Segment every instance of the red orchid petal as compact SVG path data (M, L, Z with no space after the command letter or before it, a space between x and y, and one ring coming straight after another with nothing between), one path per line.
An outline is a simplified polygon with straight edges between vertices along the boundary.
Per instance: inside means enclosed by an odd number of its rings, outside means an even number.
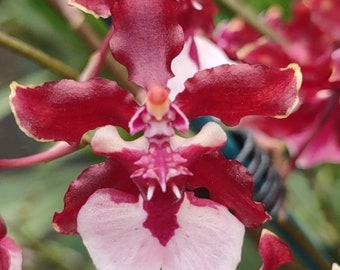
M116 83L105 79L96 78L86 82L78 82L71 80L63 80L45 83L39 86L31 87L27 87L21 86L15 83L11 84L12 92L11 97L12 109L21 128L30 136L38 140L47 141L66 141L70 143L79 142L83 134L92 129L109 124L122 127L127 129L128 121L134 113L134 109L135 103L131 94L119 88Z
M2 245L2 239L0 242L0 269L9 270L10 264L10 256L8 250L4 247Z
M316 135L304 150L296 162L299 168L310 168L319 164L326 163L326 162L339 163L340 161L340 132L338 128L340 120L340 108L333 111L327 119L323 126L319 129ZM290 149L294 148L296 149L300 149L299 145L303 145L306 140L310 136L311 128L307 128L307 132L302 132L300 137L298 133L297 135L287 139L287 143Z
M332 54L333 70L331 77L329 78L330 82L334 83L338 83L339 85L340 79L340 49L336 49ZM339 90L340 92L340 88L339 86L337 87Z
M214 39L218 46L222 48L227 54L231 59L236 60L238 59L237 55L237 51L245 45L256 40L260 37L260 34L252 27L241 19L239 18L233 18L227 23L222 21L217 27L216 31L214 35Z
M261 270L274 270L278 267L286 263L292 262L294 260L291 254L289 247L279 238L276 235L265 229L262 232L261 237L259 243L259 252L263 262Z
M129 175L119 163L109 158L106 162L90 166L90 167L83 171L81 175L77 179L72 182L67 191L64 198L64 207L63 211L55 213L53 220L54 228L58 231L67 234L73 234L77 233L77 217L79 210L85 203L90 196L98 189L112 187L119 190L128 191L134 194L138 194L135 186L130 179Z
M292 62L292 61L286 53L279 44L264 39L260 39L257 41L249 44L245 46L237 52L237 57L244 62L251 64L261 64L273 67L279 68L287 65Z
M114 57L120 62L128 68L130 80L146 88L157 86L165 87L168 79L173 76L170 68L171 62L176 55L181 51L183 44L183 32L177 20L179 5L176 1L162 0L116 0L112 8L113 23L115 30L110 44Z
M194 77L187 80L185 84L186 89L176 97L176 102L189 119L209 115L220 118L222 122L230 126L238 124L241 118L248 115L258 115L282 117L289 113L297 103L298 97L298 90L301 84L301 74L297 65L292 64L285 69L279 69L258 65L238 64L240 65L225 65L197 72Z
M330 0L326 1L316 0L307 0L303 2L310 8L313 21L322 28L322 30L329 34L332 39L336 41L340 41L340 23L339 21L340 3L338 0Z
M112 5L112 1L108 0L69 0L69 4L75 6L84 11L88 13L90 13L97 17L103 17L105 18L110 16L111 15L110 6Z
M184 1L181 5L181 11L179 15L179 20L180 24L186 33L187 34L191 34L196 31L202 32L209 35L214 29L214 17L218 10L217 6L210 0L195 0L195 5L190 1Z
M19 270L21 269L22 261L22 255L21 250L12 239L6 236L7 230L6 226L2 218L0 216L0 269L3 270Z
M246 22L240 18L236 17L227 22L221 21L218 25L214 35L214 38L217 44L233 59L238 60L237 53L242 47L259 39L261 36L259 32ZM282 24L282 12L281 8L274 5L269 7L265 13L261 14L261 20L271 28L277 31L282 32L283 25Z
M309 139L310 141L299 157L296 164L301 168L309 168L324 162L340 162L340 132L337 127L340 120L340 108L337 103L338 98L337 95L332 95L332 90L324 90L318 92L316 97L305 102L300 106L298 110L293 113L286 119L268 119L258 117L246 119L242 124L248 126L258 129L275 138L282 139L287 143L289 151L293 157L304 145ZM317 132L311 140L310 137L318 126ZM328 110L327 118L323 119L324 117Z
M80 234L95 264L98 269L148 269L152 270L167 269L235 269L240 259L244 230L243 225L224 207L209 200L196 198L191 194L186 195L179 207L171 205L167 195L157 200L153 206L142 207L142 201L137 202L136 197L129 194L112 189L102 189L93 194L79 212L78 221ZM169 212L174 215L179 225L172 237L164 246L156 239L145 226L145 220L151 215L153 220L158 217L157 223L166 230ZM167 207L162 207L164 202ZM165 209L170 206L170 211ZM157 202L161 204L156 207ZM178 209L173 211L173 207Z
M331 64L330 51L325 49L321 52L314 52L305 47L304 44L300 44L297 40L288 47L284 48L277 44L266 40L257 40L259 41L247 45L238 51L237 55L240 60L249 64L263 64L269 66L278 68L284 66L292 62L296 62L300 65L303 76L303 84L309 84L314 86L321 83L326 82L331 73ZM320 45L320 49L325 47Z
M189 169L193 174L193 178L189 178L187 185L188 189L193 190L202 187L208 189L211 200L212 200L225 206L247 227L254 227L259 226L269 219L269 215L265 212L264 205L253 201L253 178L245 167L242 166L239 162L232 160L227 160L218 152L205 155L190 166Z
M8 237L4 237L4 238L0 240L0 269L9 270L18 270L22 269L22 254L21 250L12 239Z

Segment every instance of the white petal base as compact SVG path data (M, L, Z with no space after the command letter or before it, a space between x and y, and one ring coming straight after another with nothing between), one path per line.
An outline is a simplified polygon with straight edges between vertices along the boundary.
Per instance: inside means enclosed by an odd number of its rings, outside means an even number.
M244 233L244 226L224 207L209 200L196 198L190 193L186 195L177 214L177 219L179 227L166 246L161 245L157 238L153 237L150 231L142 225L148 215L142 207L143 202L141 198L137 201L133 196L113 189L102 189L94 193L80 211L78 217L78 230L98 270L125 269L167 270L171 269L176 270L180 269L191 270L214 270L218 269L229 270L235 269L240 259Z

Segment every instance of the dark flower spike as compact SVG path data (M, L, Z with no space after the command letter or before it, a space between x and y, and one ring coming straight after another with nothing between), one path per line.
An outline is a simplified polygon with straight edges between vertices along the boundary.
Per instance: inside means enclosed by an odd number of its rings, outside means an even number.
M292 256L289 248L286 243L285 243L279 238L276 235L265 229L262 232L261 237L259 243L259 251L263 264L260 270L275 270L280 266L287 263L291 262L294 260Z
M85 82L79 82L71 80L63 80L45 83L39 86L31 87L25 87L12 82L11 87L11 106L19 126L27 135L41 141L66 141L69 143L79 143L84 133L92 129L109 124L122 127L127 129L127 124L129 120L134 113L136 104L131 94L126 91L119 88L115 82L99 78L95 78Z
M281 69L276 69L260 65L254 65L240 64L238 65L225 65L206 70L198 71L193 78L188 79L185 84L185 90L177 96L175 101L187 117L191 119L201 116L212 115L220 119L225 125L232 126L238 124L241 118L248 115L254 115L273 116L278 118L282 118L288 115L298 103L297 92L301 85L302 79L299 66L295 64L290 64L287 68Z

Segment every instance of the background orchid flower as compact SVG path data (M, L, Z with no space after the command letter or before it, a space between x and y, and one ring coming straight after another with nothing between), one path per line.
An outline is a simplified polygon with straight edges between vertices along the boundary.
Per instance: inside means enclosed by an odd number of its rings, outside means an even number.
M114 32L110 43L113 56L127 67L130 79L144 89L144 98L141 104L135 103L131 94L125 91L112 81L96 78L83 82L64 80L49 82L36 86L23 86L12 83L11 104L18 123L28 135L42 141L65 141L71 144L78 144L87 131L98 128L90 143L93 152L107 157L107 161L89 167L70 186L64 198L64 211L55 214L54 225L57 230L64 233L79 233L98 269L133 269L142 264L145 269L185 269L191 267L197 269L235 269L240 259L244 227L259 226L269 218L262 204L254 202L252 198L253 180L246 168L236 161L226 160L219 151L226 141L225 133L219 125L212 123L208 124L195 136L186 138L181 134L187 134L189 119L206 115L213 115L229 126L235 126L245 115L259 115L283 117L290 113L296 104L301 78L298 66L293 64L281 69L257 65L225 65L198 71L184 83L182 92L171 100L167 82L173 75L170 67L173 59L181 51L184 41L183 31L178 21L179 3L175 1L125 1L108 2L85 2L86 8L100 15L113 15ZM122 138L117 127L129 130L131 135L143 132L137 139L127 140ZM205 188L209 193L208 197L200 198L199 188ZM215 243L208 243L213 238Z
M21 250L10 237L7 236L7 229L5 224L2 218L0 216L0 269L3 270L19 270L21 269L22 261L22 257Z
M331 39L336 41L340 41L340 35L339 26L338 13L340 9L340 4L337 0L333 0L325 2L316 0L306 0L305 3L311 11L311 15L313 22L319 26Z
M316 23L315 15L324 12L314 10L317 1L307 1L309 6L297 1L293 6L293 16L289 22L285 24L279 20L279 14L276 9L269 10L265 17L270 25L286 38L286 44L279 44L257 35L245 24L239 24L240 28L233 28L233 24L221 26L217 34L217 43L222 45L226 48L234 48L234 52L226 51L232 55L236 54L239 60L249 63L260 63L277 67L285 65L290 62L295 62L300 65L304 77L300 93L300 107L289 117L281 121L269 119L258 118L243 122L246 126L251 126L256 130L260 130L271 136L282 139L286 142L293 159L297 159L297 165L304 168L311 167L323 162L336 162L340 160L337 126L338 96L338 90L331 81L332 69L337 70L334 50L335 40L331 40L326 30L320 27L321 23ZM249 39L241 42L235 37L249 37ZM335 16L329 16L329 21ZM321 140L323 146L320 148Z
M293 261L293 258L288 246L280 239L275 234L271 232L266 229L263 229L259 242L259 250L260 256L263 262L262 266L261 266L260 270L271 270L276 269L282 265Z

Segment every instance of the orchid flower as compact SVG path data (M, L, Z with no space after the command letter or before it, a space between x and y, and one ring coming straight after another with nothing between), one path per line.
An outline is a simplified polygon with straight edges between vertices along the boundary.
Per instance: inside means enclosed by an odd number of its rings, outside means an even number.
M120 88L115 82L97 77L83 82L64 80L49 82L36 86L22 86L16 83L11 84L11 104L18 124L26 134L40 141L65 141L71 145L80 143L84 135L90 130L96 129L89 145L95 154L107 157L106 161L90 166L71 184L64 198L64 210L55 214L53 222L57 231L69 234L79 233L97 269L231 269L235 269L240 259L244 228L258 226L270 218L263 205L252 200L253 178L244 166L233 160L226 160L219 151L227 139L224 131L218 124L208 123L196 136L189 136L189 120L199 116L212 115L220 119L227 125L234 126L246 115L262 115L276 117L283 117L289 114L297 103L298 90L301 83L301 75L297 65L292 64L284 68L271 68L261 65L221 65L217 67L198 71L182 85L180 93L171 95L172 90L168 82L173 76L170 64L183 48L184 34L178 19L182 3L177 1L116 0L112 1L70 1L74 4L98 16L112 16L114 31L110 43L113 56L127 68L130 80L142 87L140 103L135 102L132 94ZM127 131L138 138L128 139L123 134Z
M244 24L238 23L236 28L234 23L221 25L216 36L217 43L223 45L226 49L232 47L233 51L225 50L241 61L252 64L265 64L269 66L280 67L294 61L300 65L303 76L303 81L300 93L300 105L289 117L281 121L267 118L253 118L243 122L245 126L250 127L256 132L263 132L270 136L284 140L287 145L292 158L291 163L303 168L311 167L324 162L338 162L340 158L340 150L338 126L339 104L339 89L338 84L339 78L335 79L333 74L338 68L339 53L334 50L336 40L331 40L328 31L320 28L321 24L316 24L316 15L325 16L328 11L330 15L327 20L328 25L335 17L337 5L334 0L327 2L329 6L317 11L316 7L320 1L306 1L310 8L301 2L295 2L291 21L285 24L279 20L280 15L276 9L270 9L265 17L270 25L287 40L287 44L278 44L256 34ZM335 19L329 30L334 32L336 21ZM250 37L247 41L244 37Z
M22 261L22 257L21 250L10 237L6 236L7 232L7 229L5 224L2 218L0 216L0 269L3 270L19 270L21 269Z

